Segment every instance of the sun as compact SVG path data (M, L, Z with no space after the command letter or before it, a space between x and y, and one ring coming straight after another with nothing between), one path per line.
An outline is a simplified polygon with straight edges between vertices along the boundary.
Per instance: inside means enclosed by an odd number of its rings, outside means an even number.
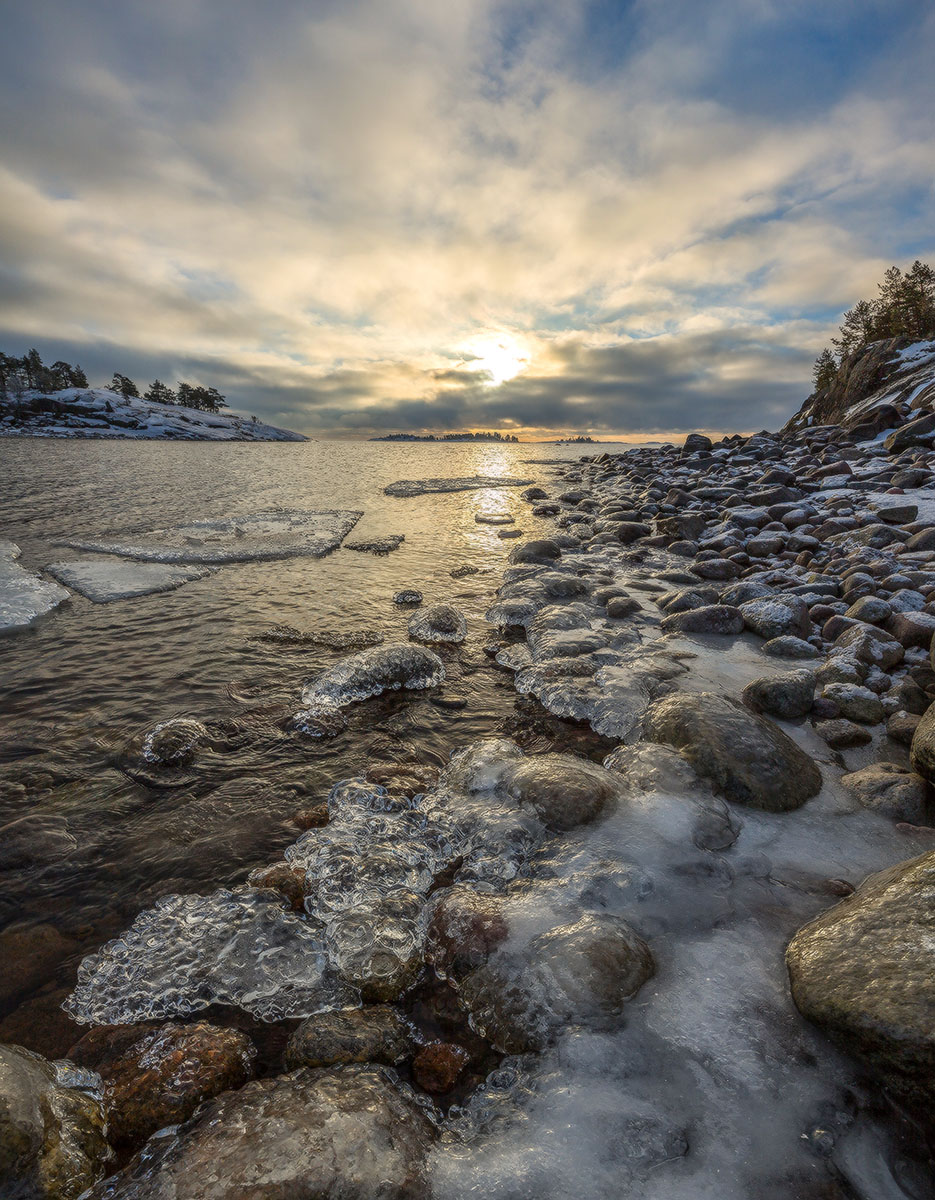
M490 377L486 382L488 386L496 386L517 376L528 364L529 358L524 346L513 335L497 333L485 333L472 338L463 345L465 360L472 370L486 373Z

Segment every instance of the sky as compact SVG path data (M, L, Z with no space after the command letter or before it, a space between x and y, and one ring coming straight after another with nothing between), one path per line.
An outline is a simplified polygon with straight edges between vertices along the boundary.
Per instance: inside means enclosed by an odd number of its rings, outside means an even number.
M95 383L120 370L144 386L154 377L218 386L234 408L318 437L495 428L532 438L571 433L606 436L777 429L809 394L812 363L854 301L872 296L887 265L935 260L935 5L923 0L181 0L5 0L0 73L0 350L80 362Z

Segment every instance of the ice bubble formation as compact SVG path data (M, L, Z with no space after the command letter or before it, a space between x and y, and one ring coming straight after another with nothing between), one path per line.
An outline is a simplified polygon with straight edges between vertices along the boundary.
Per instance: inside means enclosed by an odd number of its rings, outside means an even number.
M266 1021L306 1016L355 1004L357 995L335 977L328 964L322 926L291 914L264 893L244 887L208 895L167 895L138 916L129 930L80 963L76 987L63 1007L76 1021L92 1024L116 1024L189 1015L214 1003L235 1005Z
M296 721L300 726L303 719L320 717L348 705L374 697L387 690L424 689L437 686L445 679L445 668L440 658L427 648L406 643L389 643L344 658L305 686L302 695L304 710L297 715Z

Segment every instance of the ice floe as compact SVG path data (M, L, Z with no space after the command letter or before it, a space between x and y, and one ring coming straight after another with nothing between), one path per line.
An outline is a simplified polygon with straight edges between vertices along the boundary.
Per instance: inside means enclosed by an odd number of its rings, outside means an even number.
M386 495L400 497L413 497L431 493L439 493L526 486L532 480L503 476L474 476L470 477L434 478L422 480L401 480L388 485L383 489Z
M278 510L194 521L172 528L144 533L129 540L68 540L61 543L75 549L121 556L149 562L209 564L272 560L300 556L321 557L338 547L360 518L362 512L343 510Z
M46 569L55 579L96 603L104 603L174 590L189 582L203 578L213 573L213 568L107 558L75 560L50 564Z
M46 581L19 565L20 547L9 541L0 541L0 632L9 631L25 628L69 597L70 593L58 584Z

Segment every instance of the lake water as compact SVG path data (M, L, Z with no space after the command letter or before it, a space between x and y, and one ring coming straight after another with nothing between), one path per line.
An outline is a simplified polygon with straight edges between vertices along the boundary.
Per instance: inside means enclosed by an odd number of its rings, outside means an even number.
M518 488L391 499L382 488L397 479L503 474L548 483L549 466L526 459L574 459L595 447L534 445L313 442L301 444L230 444L13 440L0 442L0 534L21 546L21 564L32 570L85 556L57 542L116 538L193 521L276 509L363 509L350 541L401 533L406 542L386 557L340 549L325 557L236 563L172 592L97 605L77 594L33 628L0 639L0 826L26 815L49 836L0 876L0 926L52 923L61 936L60 954L47 953L42 970L4 1006L20 1013L6 1033L22 1041L22 1014L51 1013L47 1031L33 1029L34 1048L58 1054L68 1047L57 1010L81 957L124 928L139 910L167 891L205 891L242 880L252 866L271 861L297 834L289 816L320 801L335 780L361 772L369 763L413 758L441 764L453 749L476 737L521 726L528 706L482 651L491 634L483 619L510 547L494 527L474 522L476 512L511 512L526 535L541 532ZM353 707L347 729L336 738L310 739L286 727L304 682L341 656L327 647L293 647L255 640L272 625L287 624L303 630L380 631L388 641L405 639L409 611L392 604L393 593L407 586L423 591L426 603L449 601L465 612L469 634L463 646L438 647L449 675L441 696L466 700L463 709L440 707L423 693L397 693ZM220 724L225 735L180 788L154 788L128 773L134 739L153 724L180 715ZM449 572L466 564L480 572L456 580Z

